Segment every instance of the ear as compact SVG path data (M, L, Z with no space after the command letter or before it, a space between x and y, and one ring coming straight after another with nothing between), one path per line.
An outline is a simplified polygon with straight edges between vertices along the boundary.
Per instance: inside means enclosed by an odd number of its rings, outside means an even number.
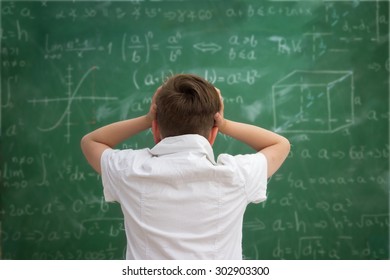
M211 145L213 145L218 134L218 128L219 127L216 126L212 127L212 128L209 134L208 140Z
M154 139L154 141L156 144L160 142L161 140L161 135L158 127L157 120L154 119L152 122L152 131Z

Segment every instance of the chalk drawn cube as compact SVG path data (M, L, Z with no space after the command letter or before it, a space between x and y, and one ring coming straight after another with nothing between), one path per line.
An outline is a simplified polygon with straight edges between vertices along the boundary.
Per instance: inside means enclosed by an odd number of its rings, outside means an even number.
M272 86L273 103L274 125L275 130L281 132L304 133L331 133L345 128L353 124L354 118L354 105L353 100L354 96L353 75L352 71L294 71L280 80Z

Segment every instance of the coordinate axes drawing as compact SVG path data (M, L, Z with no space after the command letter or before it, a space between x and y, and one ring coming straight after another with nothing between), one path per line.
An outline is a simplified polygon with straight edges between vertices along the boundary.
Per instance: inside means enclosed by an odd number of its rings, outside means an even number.
M72 114L71 108L74 101L110 101L117 100L117 97L112 97L104 96L106 97L92 96L77 96L78 93L82 85L89 75L94 71L100 70L98 66L94 66L87 70L80 80L75 88L73 90L73 78L72 74L73 68L69 65L67 68L66 84L67 88L66 97L35 99L28 100L28 102L33 104L34 106L39 103L39 104L43 104L46 106L53 102L65 102L66 104L65 109L59 118L51 126L45 127L37 126L38 130L45 132L54 130L60 126L64 121L66 128L66 134L63 136L66 138L66 142L69 143L71 136L71 112Z

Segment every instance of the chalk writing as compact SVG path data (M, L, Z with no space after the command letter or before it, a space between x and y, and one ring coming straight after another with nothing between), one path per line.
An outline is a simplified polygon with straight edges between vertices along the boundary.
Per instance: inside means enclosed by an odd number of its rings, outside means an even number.
M149 63L151 58L151 52L155 51L159 52L165 50L170 62L176 62L178 58L182 55L182 51L183 47L180 42L182 36L180 32L178 32L172 35L168 36L167 41L165 46L160 46L160 44L152 43L155 36L152 31L149 31L144 34L140 35L128 35L127 33L123 34L122 39L122 59L124 62L129 61L137 64L141 62Z
M44 59L62 59L65 54L74 53L81 59L84 55L84 54L89 52L106 53L109 55L112 53L113 43L109 42L104 45L99 44L93 40L88 38L83 39L81 38L75 38L71 40L64 42L60 43L55 42L51 42L51 36L48 34L46 34L45 39L45 46Z
M313 1L309 3L297 1L186 1L174 1L2 1L0 5L1 18L0 25L1 84L0 101L0 197L0 256L5 259L124 259L126 249L125 227L119 204L105 202L100 177L83 158L79 145L82 136L103 125L145 114L149 109L153 93L169 77L178 73L193 73L203 77L222 91L226 118L257 125L285 135L293 146L284 166L268 180L267 200L261 204L248 206L243 225L243 254L246 259L389 259L389 119L389 1ZM213 147L216 158L220 153L239 154L253 153L251 149L220 132ZM147 130L115 147L127 150L149 148L154 144L151 131Z

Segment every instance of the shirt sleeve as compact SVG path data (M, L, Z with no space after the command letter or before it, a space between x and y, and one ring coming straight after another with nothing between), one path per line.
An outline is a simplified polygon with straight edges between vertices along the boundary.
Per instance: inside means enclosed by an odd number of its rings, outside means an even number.
M111 149L107 149L102 153L101 160L101 173L103 189L104 199L108 202L118 201L117 198L115 187L115 178L111 175L113 174L112 170L115 165L112 163L116 150Z
M256 154L239 155L235 156L240 173L244 180L245 184L245 190L247 197L249 203L259 203L266 200L267 196L266 194L267 188L267 161L265 156L261 153L254 153Z

